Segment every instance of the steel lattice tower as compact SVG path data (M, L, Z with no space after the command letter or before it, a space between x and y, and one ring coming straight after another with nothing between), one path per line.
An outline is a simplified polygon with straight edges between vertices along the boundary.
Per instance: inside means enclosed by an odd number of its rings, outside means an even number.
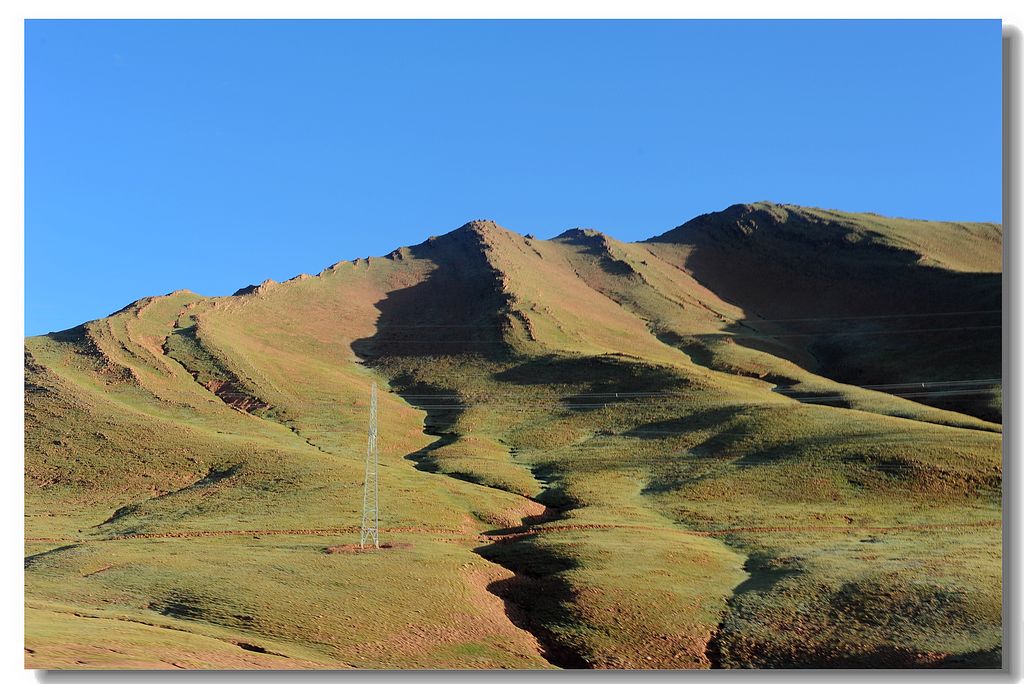
M367 453L365 465L363 507L360 542L360 548L364 547L368 541L372 540L374 547L379 549L378 488L378 457L377 434L377 386L374 382L371 387L371 395Z

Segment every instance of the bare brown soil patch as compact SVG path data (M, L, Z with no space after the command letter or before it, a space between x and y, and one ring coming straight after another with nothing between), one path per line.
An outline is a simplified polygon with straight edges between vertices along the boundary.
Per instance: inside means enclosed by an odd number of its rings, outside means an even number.
M412 543L397 542L395 543L382 543L378 548L371 545L361 546L358 544L348 544L326 547L323 553L330 554L353 553L375 552L389 550L402 550L412 548Z

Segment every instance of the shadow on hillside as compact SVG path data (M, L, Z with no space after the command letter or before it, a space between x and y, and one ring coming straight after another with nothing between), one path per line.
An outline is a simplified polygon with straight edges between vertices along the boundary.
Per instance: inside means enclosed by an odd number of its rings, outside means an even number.
M748 311L748 316L725 329L739 345L781 356L815 373L845 383L860 385L995 378L1001 376L1001 337L1002 275L998 273L970 273L923 265L914 252L851 237L850 231L839 223L815 223L794 213L782 224L768 212L756 211L740 216L732 208L721 214L697 218L685 227L649 241L651 245L684 245L690 252L664 252L722 298ZM1001 414L990 398L938 395L914 400L1000 422ZM709 344L720 340L719 334L692 338ZM670 340L673 346L682 347L684 340Z
M587 661L554 633L550 627L562 624L570 624L576 619L571 609L574 594L569 584L559 575L578 566L575 560L563 557L537 544L534 537L496 542L473 550L487 560L505 567L514 573L514 577L490 582L487 590L504 601L506 615L513 624L533 634L541 645L543 657L557 667L573 669L589 668Z
M673 393L683 391L691 385L689 380L665 367L642 362L625 355L615 354L574 358L551 354L546 356L532 358L494 374L493 380L518 386L562 386L564 390L558 400L563 407L578 409L597 408L638 399L635 394L645 395L644 400L649 400L651 393Z
M969 595L925 582L877 584L874 580L847 582L838 586L820 586L807 593L800 593L792 579L804 572L804 560L799 557L776 557L758 552L749 558L744 567L751 577L738 586L728 604L730 614L708 645L708 654L715 667L862 668L1000 668L1001 652L1000 646L958 654L905 643L905 625L909 619L940 642L969 630ZM808 609L797 616L773 603L770 597L796 593ZM775 638L768 625L804 634L799 641ZM757 624L756 633L748 629L751 620Z
M376 306L380 312L374 335L352 341L351 348L356 355L372 364L386 358L455 356L468 354L489 359L505 359L507 352L504 336L505 323L502 313L507 308L508 297L502 290L500 275L490 265L472 232L460 230L393 253L387 258L397 261L413 259L431 263L431 269L424 279L410 286L390 291Z
M690 414L671 419L655 421L639 425L621 434L626 437L655 440L663 440L669 437L686 433L705 431L720 432L724 429L730 429L731 421L741 417L749 411L748 407L741 405L733 405L724 407L694 412Z

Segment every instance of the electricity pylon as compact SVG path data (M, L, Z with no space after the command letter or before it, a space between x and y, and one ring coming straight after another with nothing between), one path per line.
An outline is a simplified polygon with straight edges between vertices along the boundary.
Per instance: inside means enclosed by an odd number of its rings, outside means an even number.
M367 453L365 465L363 508L360 541L360 548L364 548L367 542L371 539L375 548L379 548L378 491L378 458L377 435L377 386L374 382L371 387L371 395Z

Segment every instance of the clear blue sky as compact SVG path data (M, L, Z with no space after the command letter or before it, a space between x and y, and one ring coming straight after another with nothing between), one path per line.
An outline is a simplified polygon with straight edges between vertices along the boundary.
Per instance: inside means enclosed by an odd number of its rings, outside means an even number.
M269 277L279 281L348 258L375 255L448 231L473 218L491 218L514 230L549 237L573 226L590 226L627 240L648 238L705 212L743 201L769 200L921 218L1001 221L1001 27L999 22L30 22L26 26L26 335L58 330L110 313L136 298L183 288L218 296Z

